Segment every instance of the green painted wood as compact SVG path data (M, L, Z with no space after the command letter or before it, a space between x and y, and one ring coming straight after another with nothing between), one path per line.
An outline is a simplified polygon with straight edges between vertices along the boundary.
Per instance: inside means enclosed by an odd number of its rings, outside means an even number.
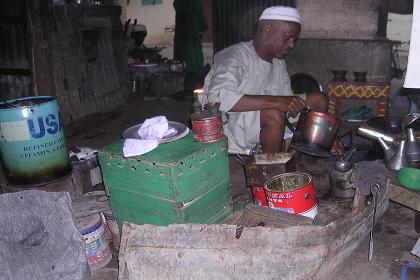
M178 141L159 145L156 149L146 154L136 157L124 158L122 154L123 140L118 140L99 151L98 156L103 175L105 186L110 198L114 214L119 222L127 221L139 224L149 223L163 225L174 223L218 223L232 213L229 170L226 139L210 144L194 142L192 133Z
M220 149L226 152L227 148L227 139L225 138L216 142L207 144L199 142L194 142L192 133L190 133L185 137L177 141L169 143L161 144L155 149L145 154L128 158L131 160L136 160L153 165L153 163L165 166L172 166L184 160L187 160L194 157L194 154L211 149ZM124 139L119 139L99 151L100 154L106 154L111 155L114 157L124 158L122 150Z
M231 205L231 199L229 182L227 180L202 196L183 204L172 201L165 200L158 197L150 196L142 194L134 194L118 188L110 187L109 191L113 213L120 225L124 221L129 221L138 224L149 224L166 225L176 223L216 223L222 220L232 213L233 209ZM219 214L224 212L224 216Z

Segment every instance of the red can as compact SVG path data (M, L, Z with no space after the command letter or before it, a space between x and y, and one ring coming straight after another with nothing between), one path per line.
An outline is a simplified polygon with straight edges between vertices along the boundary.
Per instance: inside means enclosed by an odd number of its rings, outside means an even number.
M297 172L290 173L286 173L274 176L265 183L264 186L269 207L275 210L288 212L314 218L318 213L318 206L316 200L313 181L311 176L309 174Z
M223 126L228 122L229 116L226 112L219 111L216 116L210 116L209 111L205 110L206 111L191 114L191 120L192 128L194 136L194 140L197 142L210 143L218 141L224 138L225 136L223 132Z
M256 186L252 186L252 193L254 201L254 204L259 205L265 207L269 206L268 205L265 192L264 187L263 185L254 185Z
M194 140L197 142L210 143L218 141L224 137L223 130L223 123L221 113L217 116L213 117L208 117L200 119L194 118L192 116L192 127L194 135Z

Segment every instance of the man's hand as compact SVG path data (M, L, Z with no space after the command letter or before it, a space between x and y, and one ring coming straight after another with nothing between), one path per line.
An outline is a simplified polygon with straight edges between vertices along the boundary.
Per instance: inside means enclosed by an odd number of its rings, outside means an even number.
M296 116L307 107L305 102L302 98L295 96L283 96L279 98L281 99L280 110L284 112L290 112L294 118Z
M343 154L344 150L344 146L342 142L338 139L335 139L332 146L331 151L330 151L332 155L337 156Z

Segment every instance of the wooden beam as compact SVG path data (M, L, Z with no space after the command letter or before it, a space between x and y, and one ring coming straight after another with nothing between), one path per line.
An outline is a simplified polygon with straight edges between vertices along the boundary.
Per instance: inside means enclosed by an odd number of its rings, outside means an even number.
M27 24L30 60L30 66L32 81L32 94L36 96L42 95L45 96L55 96L55 89L52 71L51 56L51 45L48 15L48 5L49 1L39 0L25 0L25 12Z

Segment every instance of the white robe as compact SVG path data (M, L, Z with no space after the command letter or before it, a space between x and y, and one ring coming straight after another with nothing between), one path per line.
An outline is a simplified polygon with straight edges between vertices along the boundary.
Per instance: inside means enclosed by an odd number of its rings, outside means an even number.
M229 123L224 126L224 132L228 139L229 153L249 154L249 151L259 142L260 132L260 111L240 112L230 112L229 111L243 95L267 95L288 96L293 95L291 88L289 75L287 74L285 60L274 59L272 64L261 59L257 54L253 46L252 41L247 42L242 42L231 46L221 51L215 55L212 68L205 79L204 90L205 94L199 98L202 104L209 102L221 102L220 110L224 111L229 112Z

